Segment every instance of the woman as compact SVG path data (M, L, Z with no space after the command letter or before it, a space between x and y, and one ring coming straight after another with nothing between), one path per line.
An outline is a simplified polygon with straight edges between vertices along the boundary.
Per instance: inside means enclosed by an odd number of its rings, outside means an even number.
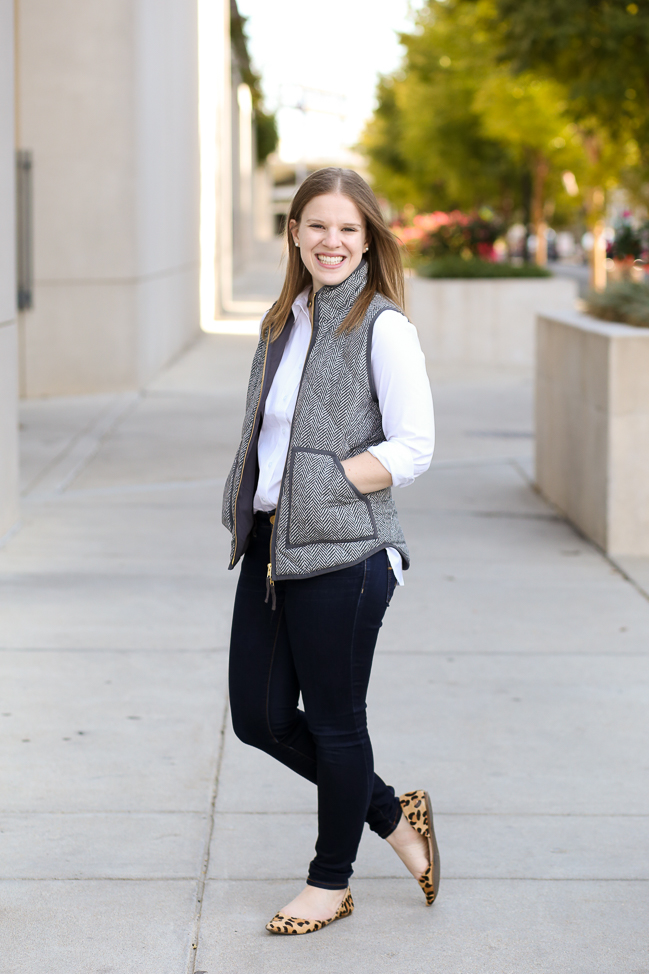
M353 904L348 884L365 821L393 847L433 903L439 885L439 862L429 798L423 790L398 797L373 771L372 751L366 725L365 702L374 648L385 611L410 559L389 488L409 484L430 465L434 441L432 399L416 331L403 314L403 272L398 248L369 186L354 171L330 168L312 173L296 191L287 223L288 265L282 293L264 319L250 377L242 441L224 490L223 522L232 534L231 569L244 554L235 602L230 653L230 693L234 731L242 741L259 748L318 785L318 837L305 888L266 925L270 933L309 933L351 913ZM305 711L297 709L301 692Z

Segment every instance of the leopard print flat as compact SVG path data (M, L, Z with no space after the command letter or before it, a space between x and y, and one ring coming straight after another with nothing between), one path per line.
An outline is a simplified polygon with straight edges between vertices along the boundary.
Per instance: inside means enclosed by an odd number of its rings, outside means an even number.
M418 878L418 882L426 898L426 903L429 907L435 900L438 893L440 880L440 857L433 825L433 814L432 805L428 793L422 790L418 790L403 794L399 799L403 814L412 827L427 840L429 865L425 872Z
M350 889L348 888L345 896L339 908L331 918L320 921L288 917L281 913L277 913L266 926L267 931L276 934L289 935L304 934L317 931L337 920L352 915L354 905Z

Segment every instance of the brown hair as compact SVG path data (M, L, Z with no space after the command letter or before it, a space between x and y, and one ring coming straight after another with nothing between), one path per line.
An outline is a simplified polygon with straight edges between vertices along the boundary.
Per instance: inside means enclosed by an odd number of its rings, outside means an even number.
M288 256L285 280L279 297L264 319L262 330L263 338L270 332L272 342L278 337L285 325L296 297L312 282L310 274L303 262L291 236L291 221L299 222L305 206L313 198L326 194L337 193L351 199L365 219L368 244L367 258L368 272L367 283L347 316L338 328L340 332L352 330L361 323L375 293L380 293L400 308L404 307L404 274L399 247L395 237L384 220L374 193L366 182L354 170L330 167L313 172L299 187L293 199L286 223Z

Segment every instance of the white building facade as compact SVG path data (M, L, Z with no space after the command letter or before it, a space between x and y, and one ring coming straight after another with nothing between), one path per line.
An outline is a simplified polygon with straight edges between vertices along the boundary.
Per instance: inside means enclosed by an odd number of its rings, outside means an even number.
M13 0L0 0L0 539L7 533L18 518L18 431L17 408L18 386L18 355L16 299L15 242L15 165L14 142L14 45Z

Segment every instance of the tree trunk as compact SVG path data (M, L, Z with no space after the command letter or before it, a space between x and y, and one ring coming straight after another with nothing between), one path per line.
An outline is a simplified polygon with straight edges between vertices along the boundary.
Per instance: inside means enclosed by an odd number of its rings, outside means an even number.
M604 291L607 283L606 254L606 242L604 236L605 225L603 220L598 220L595 224L593 230L593 248L591 258L591 268L590 283L592 288L597 291Z
M537 240L537 246L535 260L537 265L543 266L547 265L547 243L546 234L547 226L545 222L545 185L549 170L548 162L542 154L538 153L534 156L532 164L532 183L531 220Z

